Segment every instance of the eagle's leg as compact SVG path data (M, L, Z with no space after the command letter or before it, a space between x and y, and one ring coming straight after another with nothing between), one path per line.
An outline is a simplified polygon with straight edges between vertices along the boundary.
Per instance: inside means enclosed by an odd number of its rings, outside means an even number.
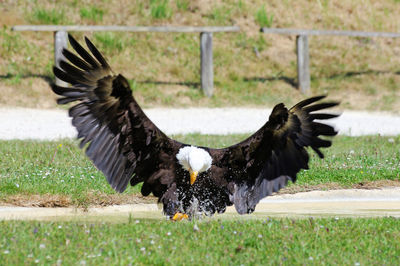
M180 221L184 219L188 219L189 218L187 214L178 212L170 219L173 221Z

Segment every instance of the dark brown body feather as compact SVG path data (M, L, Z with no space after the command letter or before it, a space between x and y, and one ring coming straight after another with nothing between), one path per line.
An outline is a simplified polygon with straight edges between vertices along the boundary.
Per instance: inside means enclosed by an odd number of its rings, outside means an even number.
M333 127L313 121L317 119L330 119L337 115L312 113L338 104L336 103L318 103L324 96L311 98L299 103L289 110L282 104L277 105L273 110L267 123L249 138L231 147L220 149L202 148L209 152L213 160L212 166L207 172L201 173L193 185L189 185L189 173L182 169L176 158L179 149L187 145L169 138L150 121L132 96L132 92L126 79L121 75L114 74L104 58L91 42L85 38L90 54L69 35L71 45L80 57L65 49L63 53L70 63L62 61L59 68L54 67L54 75L73 85L66 88L53 86L53 91L62 96L57 103L62 104L77 101L78 103L69 110L73 125L77 128L82 148L87 144L86 153L99 170L103 172L111 186L118 192L123 192L129 183L133 186L143 181L142 194L146 196L152 193L164 204L164 212L168 215L172 215L178 211L187 213L193 206L193 200L197 201L197 211L210 214L225 211L226 206L234 204L239 213L251 213L261 199L285 186L289 180L295 182L297 173L302 169L308 169L308 154L304 147L310 147L322 158L321 147L329 147L332 142L318 138L321 136L335 136Z

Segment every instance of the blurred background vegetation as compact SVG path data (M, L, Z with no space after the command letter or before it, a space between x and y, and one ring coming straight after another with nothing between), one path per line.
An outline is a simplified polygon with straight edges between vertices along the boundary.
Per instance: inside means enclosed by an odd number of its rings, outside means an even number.
M52 108L56 105L48 84L54 77L51 71L53 63L53 34L49 32L11 32L12 25L31 24L130 25L135 26L165 25L186 26L221 26L238 25L242 30L237 33L214 33L214 96L210 98L203 96L200 86L199 34L161 33L118 33L114 32L94 33L72 33L80 40L86 34L99 48L109 61L115 72L120 72L129 79L135 96L140 104L146 107L165 106L183 107L194 106L220 107L225 106L248 106L269 107L282 101L290 105L305 97L295 88L296 76L295 36L260 34L259 27L350 30L399 32L400 26L400 0L365 0L349 1L307 0L291 1L287 0L255 1L234 0L220 1L159 0L143 1L86 0L42 1L2 0L0 6L0 105L46 108ZM400 40L389 38L354 38L326 36L322 37L313 36L309 38L310 52L311 94L329 93L330 97L342 101L342 109L377 110L400 112Z

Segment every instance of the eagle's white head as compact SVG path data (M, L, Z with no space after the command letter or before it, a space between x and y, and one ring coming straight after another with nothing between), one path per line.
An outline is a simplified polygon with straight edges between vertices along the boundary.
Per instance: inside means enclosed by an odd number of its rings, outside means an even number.
M212 159L209 153L203 149L197 147L191 146L187 146L180 149L176 157L179 162L185 170L189 171L190 175L190 184L193 185L199 173L206 171L210 168L212 163Z

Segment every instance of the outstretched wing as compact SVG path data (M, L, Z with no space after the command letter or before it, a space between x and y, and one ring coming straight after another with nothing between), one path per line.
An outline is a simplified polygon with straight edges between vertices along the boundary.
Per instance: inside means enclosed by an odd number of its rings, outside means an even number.
M79 56L64 48L63 53L70 63L64 61L60 61L60 68L54 67L54 75L64 81L70 83L73 87L66 87L52 86L53 91L62 97L58 99L58 104L66 104L72 102L79 102L69 109L69 114L72 118L72 123L78 131L78 138L82 139L80 144L81 148L87 145L86 154L92 160L96 167L104 173L111 186L118 192L124 192L129 182L133 185L143 181L142 193L147 196L151 191L156 196L160 196L173 181L175 177L174 168L174 157L181 144L170 139L151 122L134 99L128 81L121 75L115 75L106 61L93 44L86 37L85 40L91 54L82 47L70 34L69 36L70 43Z
M236 208L239 213L249 213L253 211L256 205L261 199L286 186L289 180L295 182L297 173L302 169L308 169L309 156L305 148L310 147L322 158L324 157L319 148L331 146L331 141L320 138L320 136L333 136L337 134L333 127L316 121L337 117L337 115L315 112L338 105L338 102L314 103L326 97L324 95L307 99L297 104L289 110L282 104L275 105L267 123L254 134L242 142L225 149L209 150L213 157L220 161L220 168L229 168L228 182L234 182L233 199Z

